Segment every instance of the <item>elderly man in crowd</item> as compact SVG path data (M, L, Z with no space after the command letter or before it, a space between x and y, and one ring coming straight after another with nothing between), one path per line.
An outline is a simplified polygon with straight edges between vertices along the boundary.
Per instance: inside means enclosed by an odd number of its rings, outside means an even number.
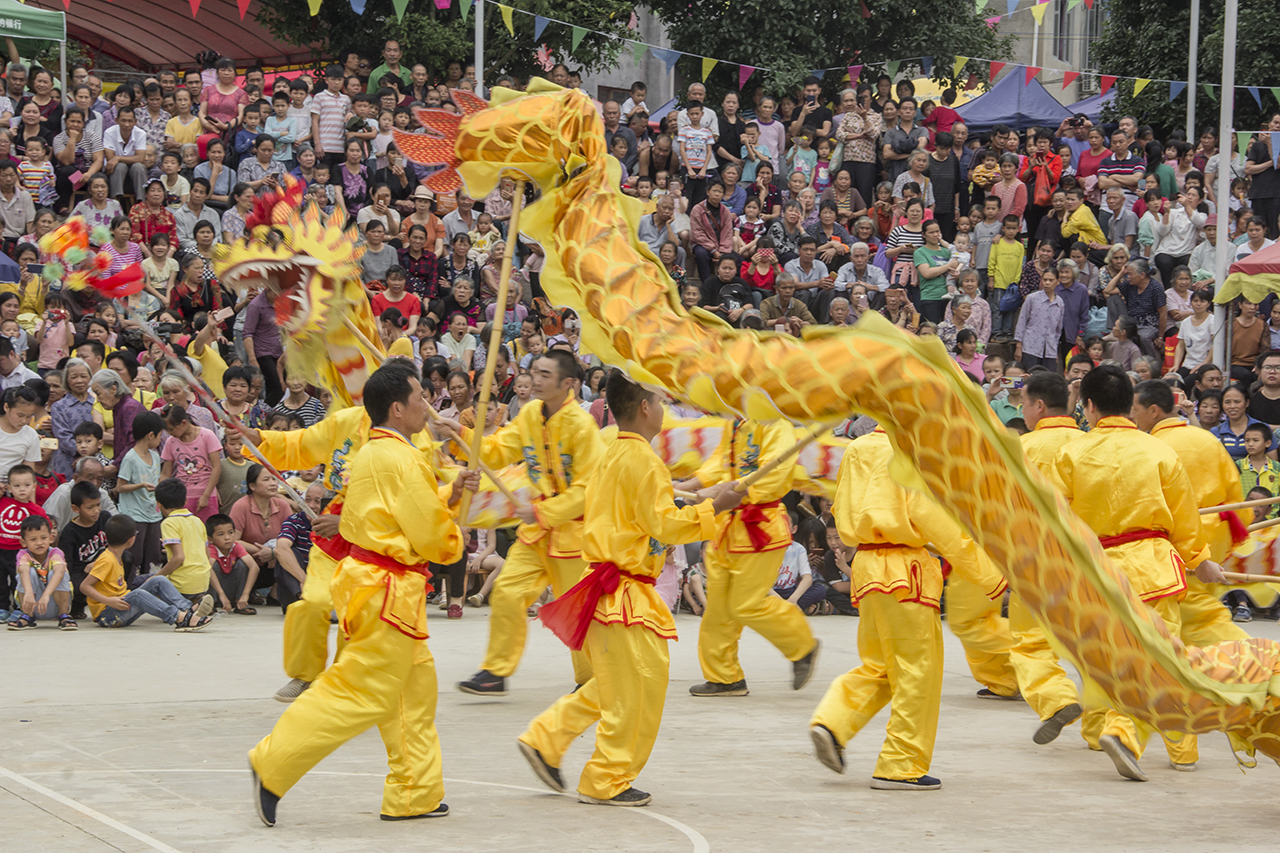
M106 474L102 463L94 457L78 457L73 468L73 479L57 487L44 503L43 508L48 517L56 524L58 530L64 529L70 522L73 514L70 499L71 488L79 482L89 482L101 489ZM108 492L103 490L101 496L101 513L106 514L114 514L118 511Z
M656 200L654 212L641 217L638 227L638 239L649 246L656 258L662 245L669 242L677 246L677 264L684 268L686 260L686 253L679 235L673 228L675 205L672 195L663 195Z

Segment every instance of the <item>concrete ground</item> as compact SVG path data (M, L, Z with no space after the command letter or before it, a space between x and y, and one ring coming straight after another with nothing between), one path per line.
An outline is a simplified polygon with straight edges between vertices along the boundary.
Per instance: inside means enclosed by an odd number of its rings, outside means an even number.
M257 617L219 617L205 634L179 635L148 617L129 630L108 631L84 624L78 634L64 635L50 627L0 636L4 665L0 693L0 820L6 850L108 851L181 853L435 849L466 851L626 851L662 853L839 849L939 851L1038 850L1274 850L1278 769L1269 762L1242 774L1221 734L1202 737L1199 771L1174 773L1157 743L1143 761L1150 783L1124 782L1105 756L1086 750L1075 726L1046 748L1031 743L1037 720L1024 704L978 700L958 642L948 631L941 720L933 771L945 784L938 792L875 792L867 786L882 737L886 710L847 749L848 774L838 777L814 761L805 727L830 678L856 664L856 619L832 616L811 620L824 645L815 682L799 693L789 690L789 665L750 631L742 643L751 696L716 700L691 698L686 688L699 679L696 651L697 619L678 618L682 641L672 647L672 679L660 741L638 785L655 796L647 810L590 807L544 789L516 751L514 740L531 718L571 685L567 653L548 631L533 625L526 657L506 699L486 700L460 694L452 684L475 671L487 636L487 610L467 609L464 620L450 623L432 613L432 643L442 686L438 716L451 816L444 820L392 824L377 820L385 754L373 729L331 755L282 801L275 829L261 827L251 807L246 751L269 730L283 709L270 695L284 682L279 663L281 616L264 608ZM563 774L572 782L591 749L590 733L567 755ZM1280 639L1276 623L1250 625L1259 636Z

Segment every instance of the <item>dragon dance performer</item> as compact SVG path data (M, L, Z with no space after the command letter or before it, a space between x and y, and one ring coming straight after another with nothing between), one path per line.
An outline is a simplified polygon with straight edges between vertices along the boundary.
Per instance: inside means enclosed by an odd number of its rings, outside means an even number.
M1021 597L1014 592L1009 599L1009 625L1015 641L1010 656L1021 694L1042 721L1033 737L1033 742L1043 745L1054 741L1065 727L1081 717L1083 711L1076 686L1063 668L1044 631L1027 609ZM1047 477L1051 476L1057 454L1063 447L1084 435L1068 412L1069 390L1066 379L1057 373L1037 372L1028 377L1022 391L1024 420L1031 431L1021 437L1025 458Z
M445 816L441 757L434 721L437 699L436 672L427 643L425 604L429 562L452 564L464 550L465 540L448 506L461 498L463 488L476 489L478 472L461 474L451 486L439 487L431 464L409 438L425 428L427 403L412 363L396 359L371 374L364 387L364 404L374 425L368 441L352 462L340 532L351 548L333 578L333 598L347 642L341 655L284 713L271 733L249 753L255 788L255 806L263 823L274 826L277 803L307 771L340 745L377 724L387 748L389 768L380 812L384 821Z
M1124 371L1112 364L1096 368L1081 379L1080 394L1092 431L1063 447L1056 457L1051 477L1078 516L1093 530L1119 570L1127 576L1135 594L1159 614L1174 638L1181 634L1179 602L1187 588L1184 566L1191 566L1203 580L1222 580L1221 569L1209 559L1193 489L1185 468L1170 445L1143 432L1129 418L1133 408L1133 386ZM1138 765L1149 730L1139 731L1130 718L1116 711L1090 707L1082 724L1087 741L1098 728L1098 715L1103 715L1098 743L1111 759L1122 776L1139 781L1148 779ZM1194 770L1198 754L1194 737L1184 737L1177 741L1165 739L1170 760L1175 769Z
M571 389L582 373L572 353L552 349L532 364L533 387L539 404L525 406L515 420L482 441L481 458L494 470L523 460L532 483L539 495L532 506L517 507L516 512L523 522L491 593L490 639L481 670L458 686L461 691L478 695L505 695L507 678L515 672L523 653L527 634L527 611L549 583L558 597L580 580L586 567L581 557L584 499L588 485L604 457L604 447L595 420L577 404ZM580 650L572 653L575 683L583 685L591 678L590 662ZM470 445L472 432L454 424L464 441Z
M812 676L819 648L804 613L794 604L772 594L786 549L792 541L786 509L780 501L793 487L794 465L780 465L749 487L744 504L719 522L716 533L705 553L707 607L700 624L698 652L705 683L689 688L692 696L747 696L748 688L737 654L742 627L751 627L776 646L793 665L792 689L801 689ZM739 480L756 472L764 464L788 450L796 442L794 427L785 420L771 423L737 419L726 429L717 448L700 467L694 477L678 486L691 492L723 482Z
M850 566L853 599L860 609L858 644L861 665L834 680L811 717L810 732L819 761L835 772L844 773L843 747L887 703L892 703L886 738L870 786L875 789L933 790L942 784L929 774L940 706L943 652L939 606L943 585L941 566L925 547L931 543L953 566L952 577L962 576L995 600L1002 596L1007 584L987 558L943 509L922 493L905 489L889 475L894 449L884 431L878 428L846 448L839 470L833 512L842 541L859 547Z
M673 616L653 587L663 568L666 546L710 539L715 529L714 516L735 507L743 499L730 482L707 491L697 506L676 507L670 476L649 444L661 429L664 413L660 398L615 370L608 379L605 397L620 429L606 461L587 485L581 550L591 566L583 580L541 610L543 622L572 648L585 648L594 674L583 686L558 701L532 721L517 743L543 783L559 792L565 790L558 766L569 745L597 720L596 749L582 771L577 798L584 803L619 806L645 806L651 795L631 786L649 759L660 726L669 679L668 640L676 638Z

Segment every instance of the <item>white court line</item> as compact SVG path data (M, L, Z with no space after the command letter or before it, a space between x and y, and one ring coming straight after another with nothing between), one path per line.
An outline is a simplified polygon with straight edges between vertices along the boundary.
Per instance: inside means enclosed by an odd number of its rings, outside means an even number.
M169 846L40 785L0 766L0 775L5 776L126 834L164 853L182 853ZM647 808L628 810L664 823L685 835L693 845L693 853L710 853L711 847L703 835L688 825ZM73 774L98 774L117 775L121 773L139 774L158 773L244 773L240 770L224 769L175 768L169 769L111 770L75 770ZM573 792L558 793L542 788L445 777L443 781L453 784L465 784L576 798ZM372 777L383 778L385 774L362 772L325 771L315 770L307 774L344 777ZM51 771L32 775L64 775L66 771Z
M39 784L4 767L0 767L0 777L7 778L33 791L49 798L86 816L133 838L162 853L182 853L174 848L152 837Z

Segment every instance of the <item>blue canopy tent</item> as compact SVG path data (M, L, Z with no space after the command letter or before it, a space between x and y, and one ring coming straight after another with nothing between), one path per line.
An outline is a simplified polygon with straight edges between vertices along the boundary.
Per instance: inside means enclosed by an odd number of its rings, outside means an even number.
M1112 103L1116 96L1116 90L1113 88L1104 95L1094 95L1066 107L1073 114L1084 114L1095 126L1102 123L1101 117L1102 109Z
M1034 78L1030 84L1025 83L1025 72L1023 66L1016 66L987 92L956 109L971 134L983 133L1003 124L1015 129L1022 129L1036 124L1056 128L1063 119L1071 116L1073 111L1062 105Z

